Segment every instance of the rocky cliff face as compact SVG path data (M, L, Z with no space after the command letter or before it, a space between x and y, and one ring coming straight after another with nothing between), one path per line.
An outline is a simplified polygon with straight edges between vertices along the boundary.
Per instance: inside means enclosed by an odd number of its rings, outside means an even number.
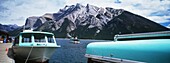
M104 8L102 8L95 6L87 4L88 5L84 6L80 4L75 4L77 5L66 6L62 9L61 9L56 13L48 13L42 16L38 17L31 17L27 18L25 25L25 28L29 29L31 28L35 30L39 30L43 31L52 32L58 37L64 37L77 36L78 38L101 39L113 39L114 35L117 34L122 34L137 33L146 32L161 31L170 30L150 20L138 15L132 13L122 9L116 9L108 7Z

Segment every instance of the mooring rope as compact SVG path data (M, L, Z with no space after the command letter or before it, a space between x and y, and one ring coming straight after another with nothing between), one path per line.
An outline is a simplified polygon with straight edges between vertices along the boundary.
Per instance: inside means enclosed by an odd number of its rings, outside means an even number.
M26 63L27 63L28 60L31 54L33 47L34 46L32 46L30 51L25 62Z

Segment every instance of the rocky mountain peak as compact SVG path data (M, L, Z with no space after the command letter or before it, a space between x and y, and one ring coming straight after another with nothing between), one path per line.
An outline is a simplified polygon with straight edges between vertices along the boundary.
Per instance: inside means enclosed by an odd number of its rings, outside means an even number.
M109 7L103 8L88 4L85 6L78 3L76 5L72 5L70 6L66 5L63 9L61 9L56 13L47 13L42 16L36 17L31 17L27 18L25 25L25 27L33 28L35 30L39 30L43 31L52 32L58 37L68 37L73 36L71 37L77 36L78 38L82 38L103 39L113 39L114 35L121 33L124 34L136 33L149 32L160 31L164 31L169 30L169 29L158 24L148 19L141 16L137 15L125 10L121 9L116 9Z

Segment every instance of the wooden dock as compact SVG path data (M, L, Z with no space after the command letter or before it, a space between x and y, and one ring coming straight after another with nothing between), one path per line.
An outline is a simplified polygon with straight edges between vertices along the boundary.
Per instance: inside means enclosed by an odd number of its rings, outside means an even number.
M13 59L9 58L7 55L7 48L10 48L12 45L12 43L0 43L0 63L15 63Z

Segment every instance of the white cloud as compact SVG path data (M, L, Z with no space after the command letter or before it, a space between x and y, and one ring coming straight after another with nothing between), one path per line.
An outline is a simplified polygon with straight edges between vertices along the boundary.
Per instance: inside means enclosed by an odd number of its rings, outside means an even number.
M170 21L166 19L170 19L170 14L168 14L170 11L170 0L161 0L163 1L157 0L10 0L2 4L0 4L7 8L9 9L4 11L5 12L0 12L0 17L8 17L6 18L1 18L0 23L4 23L9 24L9 21L12 24L16 24L23 25L25 23L25 19L30 16L39 16L49 12L52 13L58 12L58 9L62 8L66 5L75 5L77 3L83 4L84 5L89 4L94 5L100 7L112 7L118 9L124 9L131 12L142 16L154 21L158 23L161 23L170 22ZM165 13L161 16L155 15L150 15L155 12L159 12L161 14L163 12ZM117 3L117 2L121 2L122 3ZM22 21L17 21L17 20L21 20ZM163 15L165 14L167 14L167 15ZM167 12L168 10L169 12ZM17 22L19 23L16 23Z
M155 22L160 23L164 23L169 22L170 24L170 20L167 19L170 18L170 16L150 16L147 18L155 21Z
M49 0L51 1L47 0L11 0L7 1L2 4L1 5L9 10L5 10L5 12L0 12L1 18L0 23L7 24L13 24L24 25L26 18L27 18L31 16L40 16L46 13L54 13L58 11L58 9L64 7L64 2L60 0Z

